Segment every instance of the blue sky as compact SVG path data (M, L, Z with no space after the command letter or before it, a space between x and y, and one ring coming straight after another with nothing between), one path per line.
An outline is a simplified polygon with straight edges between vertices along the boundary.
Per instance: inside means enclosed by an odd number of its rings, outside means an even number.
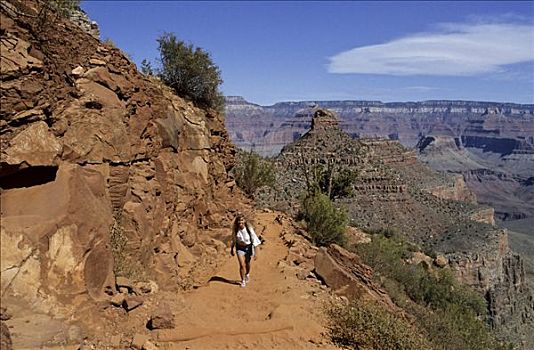
M222 72L224 95L241 95L251 102L267 105L283 101L345 100L420 101L435 99L534 103L534 2L490 1L423 1L419 2L387 1L363 2L279 1L249 2L245 1L223 2L199 1L83 1L81 7L99 24L102 39L110 38L138 64L144 59L156 62L159 54L156 39L165 32L175 33L178 38L208 51Z

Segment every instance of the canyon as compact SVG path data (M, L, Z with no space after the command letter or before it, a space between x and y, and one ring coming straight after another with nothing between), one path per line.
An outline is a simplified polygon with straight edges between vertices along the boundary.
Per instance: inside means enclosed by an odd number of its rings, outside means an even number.
M304 186L301 166L323 164L358 169L354 197L337 201L351 216L351 225L372 231L386 227L404 231L406 237L436 251L457 277L480 292L488 304L489 324L500 338L527 348L532 344L533 301L521 257L508 248L508 233L495 226L493 208L479 205L463 176L435 172L417 159L424 153L440 152L442 143L451 148L450 139L426 139L417 151L403 147L394 134L389 140L369 138L354 140L355 134L341 131L336 113L309 105L286 111L288 120L243 118L266 129L259 133L274 139L283 150L275 164L285 172L276 190L259 193L255 204L241 193L231 172L236 162L233 138L253 140L256 132L243 127L237 134L235 116L200 107L175 93L154 77L143 75L120 49L98 40L98 27L81 13L69 20L42 10L43 2L11 0L0 2L1 29L0 184L1 206L1 299L0 318L2 349L83 349L212 349L231 348L336 349L325 333L325 321L319 306L331 301L346 302L350 298L370 299L381 303L392 313L399 311L390 298L373 279L373 271L359 257L336 245L320 248L311 244L302 225L294 220L296 192ZM245 290L239 287L237 263L229 253L230 229L236 213L245 214L266 241L254 266L253 280ZM522 113L511 107L518 120L517 142L508 149L510 159L529 159L532 138L521 136L522 120L530 120L533 111ZM261 116L263 108L237 99L235 103L252 115ZM368 241L368 235L352 227L347 231L353 241L357 235ZM515 175L522 176L531 170L518 160ZM253 306L235 312L238 302ZM411 135L411 145L416 145L422 138ZM290 135L292 144L283 146ZM255 205L277 209L256 209ZM495 153L492 145L485 153Z
M435 101L396 103L384 103L376 101L325 101L281 102L267 107L248 102L241 97L233 96L226 99L226 126L233 142L240 148L251 149L264 156L275 156L287 144L296 140L310 128L313 108L317 106L331 110L338 115L340 128L354 138L381 138L399 141L404 146L418 150L418 157L436 170L463 175L465 183L475 194L478 201L494 208L498 220L515 220L534 216L534 105L468 101Z
M477 204L473 194L467 187L461 176L453 176L433 170L418 160L416 152L401 145L398 141L372 138L354 139L340 128L337 116L330 110L315 108L312 112L310 129L295 141L283 147L279 155L271 159L277 174L276 184L271 188L263 188L256 194L256 200L260 205L287 212L298 213L299 200L320 168L331 174L351 173L355 174L351 184L351 195L334 198L334 202L348 214L350 225L369 232L389 232L403 237L438 256L442 255L446 265L450 266L459 280L479 291L487 300L491 326L500 338L515 342L521 338L526 349L534 342L528 330L533 322L534 312L534 301L527 279L523 259L509 247L508 231L495 225L493 208Z

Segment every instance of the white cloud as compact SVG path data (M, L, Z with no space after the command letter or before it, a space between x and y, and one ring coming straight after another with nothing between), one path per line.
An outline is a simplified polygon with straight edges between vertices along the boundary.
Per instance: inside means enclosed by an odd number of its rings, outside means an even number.
M442 24L439 31L434 33L423 33L409 36L383 44L360 47L340 53L330 58L328 69L329 73L356 73L398 75L432 75L455 76L469 76L502 71L503 66L516 63L534 61L534 26L521 24L485 23L475 24Z

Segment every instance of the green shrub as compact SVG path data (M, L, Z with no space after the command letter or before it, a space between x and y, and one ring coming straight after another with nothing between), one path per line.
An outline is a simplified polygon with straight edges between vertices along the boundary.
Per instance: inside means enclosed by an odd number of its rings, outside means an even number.
M157 39L160 53L161 67L158 71L158 75L162 81L173 89L177 95L189 98L198 105L215 109L222 111L224 104L224 100L223 96L219 90L219 87L222 82L220 71L211 59L210 54L202 49L177 39L175 35L171 33L165 33Z
M66 17L68 17L71 13L77 9L79 9L80 1L81 0L45 0L44 2L44 6L48 6L58 12L61 16Z
M327 310L328 325L327 328L329 336L334 343L341 346L356 349L367 349L396 350L411 349L415 350L432 349L428 341L413 327L405 320L399 317L395 317L379 304L374 302L353 301L349 306L339 305L331 305Z
M411 254L409 245L396 236L390 239L381 234L373 235L370 243L357 245L354 249L361 256L363 260L373 268L381 283L398 305L410 311L416 318L427 339L432 343L434 348L443 349L497 349L499 346L480 317L485 315L486 307L483 298L473 290L460 284L454 277L451 271L447 269L429 270L421 264L417 265L406 264L404 260Z
M36 22L32 26L32 31L37 35L55 26L60 17L67 18L72 14L72 12L79 8L80 0L43 0L40 4Z
M266 160L262 159L259 155L251 150L250 152L239 152L236 158L237 164L233 171L237 184L248 196L253 197L257 189L264 186L268 186L270 187L274 186L275 180L274 170L272 164Z
M504 345L499 344L490 333L484 323L477 319L473 313L467 312L459 306L450 306L445 310L437 310L429 312L427 308L421 307L413 304L410 308L411 313L416 317L419 326L426 337L436 349L458 350L473 350L506 349Z
M357 177L358 173L356 170L346 168L339 170L332 166L327 166L320 164L314 166L308 173L308 189L317 188L323 193L328 195L332 199L343 197L349 197L353 195L353 190L352 185Z
M345 212L334 207L329 197L317 191L302 199L301 212L303 218L307 224L308 230L315 244L319 246L326 246L333 243L344 245L346 241L345 233L347 224L347 217Z
M154 75L154 70L151 63L148 60L144 59L143 60L141 63L141 72L145 75L150 75L150 76Z

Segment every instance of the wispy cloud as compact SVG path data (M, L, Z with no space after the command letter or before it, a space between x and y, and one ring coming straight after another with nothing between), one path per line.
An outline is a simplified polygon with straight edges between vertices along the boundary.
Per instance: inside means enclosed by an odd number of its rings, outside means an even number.
M410 75L468 76L503 71L503 66L523 62L534 61L534 26L530 24L496 23L478 23L469 24L441 24L436 32L428 33L420 33L382 44L360 47L331 56L328 68L329 73L355 73L397 75L397 76Z
M401 89L411 91L425 92L430 91L440 90L440 88L427 86L408 86Z

